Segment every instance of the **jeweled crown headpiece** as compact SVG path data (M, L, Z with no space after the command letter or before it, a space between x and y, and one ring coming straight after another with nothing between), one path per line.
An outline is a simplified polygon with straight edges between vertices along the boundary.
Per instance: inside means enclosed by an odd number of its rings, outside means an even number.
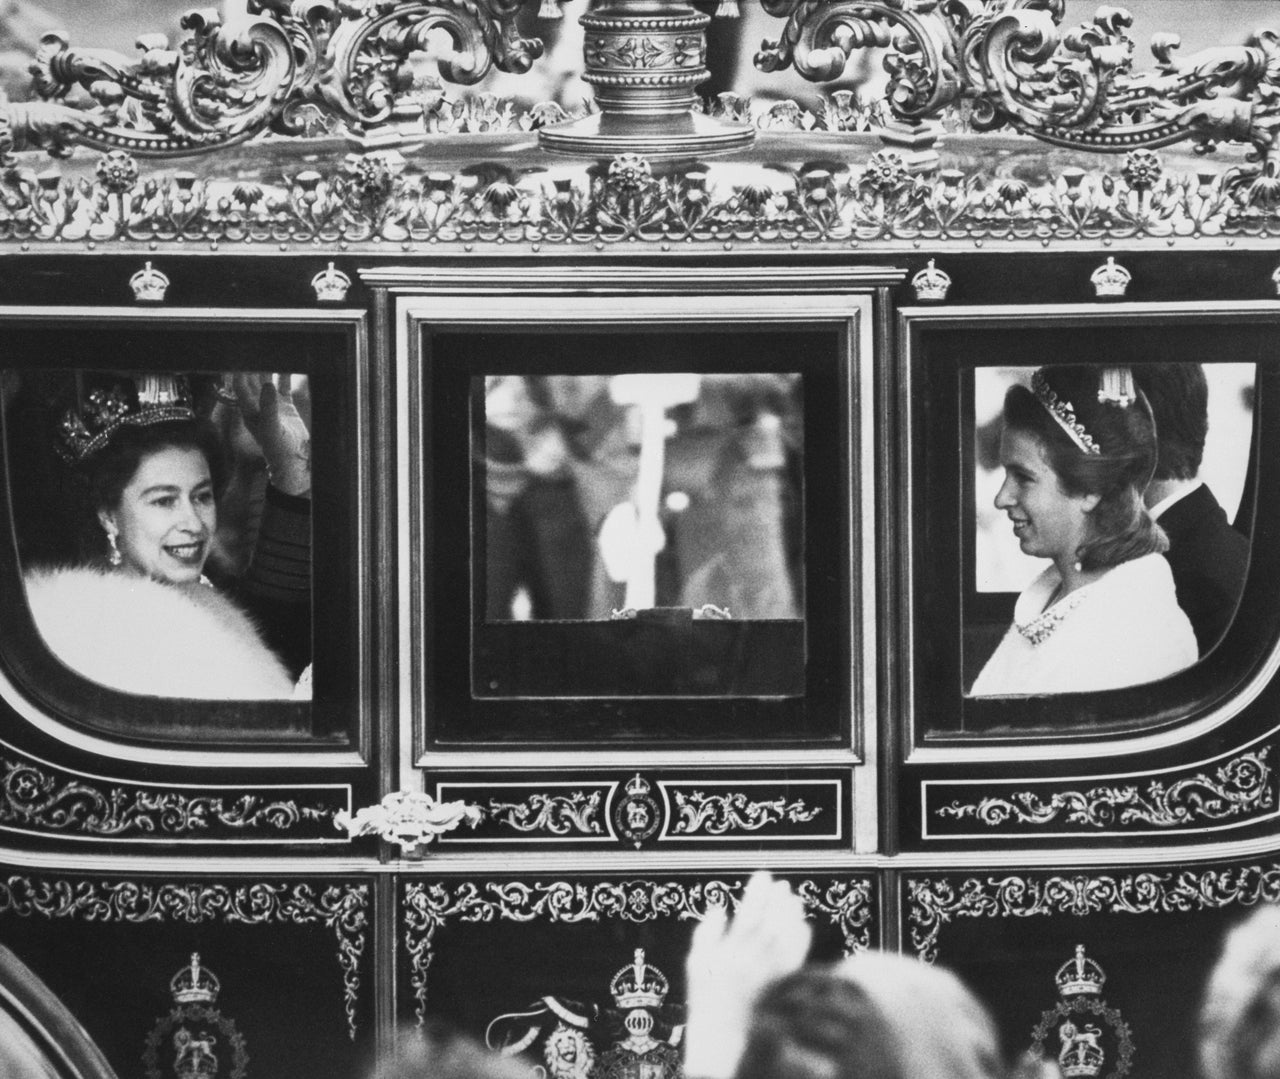
M196 416L189 381L183 376L164 373L145 373L133 377L131 385L123 381L94 389L87 394L78 408L68 409L60 421L55 448L64 459L72 463L82 462L104 448L116 432L125 427L144 427L166 422L195 420Z
M1078 418L1073 403L1062 399L1049 384L1041 368L1033 375L1031 388L1035 397L1079 449L1088 455L1097 456L1102 454L1102 449ZM1107 367L1101 369L1096 397L1099 404L1112 404L1126 409L1138 399L1131 369L1127 367Z

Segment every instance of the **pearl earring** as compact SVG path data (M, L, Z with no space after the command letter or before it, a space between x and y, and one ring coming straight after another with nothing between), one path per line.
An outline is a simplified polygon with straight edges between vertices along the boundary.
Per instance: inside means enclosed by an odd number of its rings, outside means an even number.
M110 565L114 567L120 566L122 562L122 555L117 544L116 532L107 531L107 536L108 544L110 549L108 553L107 559Z

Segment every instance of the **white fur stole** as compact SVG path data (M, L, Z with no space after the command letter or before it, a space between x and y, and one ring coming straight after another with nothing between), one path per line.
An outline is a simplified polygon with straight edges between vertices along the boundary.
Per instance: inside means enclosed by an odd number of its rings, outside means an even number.
M82 567L36 568L25 575L27 599L39 632L52 653L69 667L97 683L132 694L209 700L290 699L295 688L286 668L263 641L249 615L215 589L201 585L173 586L144 576Z

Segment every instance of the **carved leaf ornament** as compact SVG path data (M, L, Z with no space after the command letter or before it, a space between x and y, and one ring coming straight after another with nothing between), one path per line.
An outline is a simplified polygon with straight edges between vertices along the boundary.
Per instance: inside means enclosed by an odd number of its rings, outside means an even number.
M306 169L273 181L201 181L188 172L144 174L133 157L117 150L104 156L92 176L64 177L59 169L0 168L0 242L317 244L484 245L528 244L534 253L553 247L596 248L641 240L659 252L680 244L805 244L873 247L911 241L982 243L991 240L1039 243L1234 238L1272 239L1280 235L1280 184L1273 196L1254 172L1239 166L1176 175L1151 151L1133 151L1116 170L1092 171L1070 166L1043 177L946 168L928 177L911 173L900 153L883 149L857 164L835 167L778 166L746 179L721 177L702 168L655 176L647 159L631 154L618 156L602 176L560 177L533 171L517 175L500 163L459 171L415 172L395 150L350 155L336 170Z
M1098 913L1154 914L1226 909L1230 906L1280 902L1280 865L1270 864L1199 870L1135 873L1124 875L1079 873L1075 875L972 877L957 881L951 878L916 878L907 881L911 943L921 958L932 963L938 956L938 939L943 927L958 918L1025 918L1060 914L1082 916Z
M1150 40L1155 67L1136 71L1131 15L1121 7L1103 4L1090 22L1064 28L1066 0L760 0L764 12L784 21L780 37L764 41L754 60L765 73L790 68L818 83L841 78L853 54L869 49L882 50L889 79L886 106L898 122L920 126L958 112L975 131L1010 128L1054 144L1092 151L1124 152L1190 140L1203 152L1224 141L1250 144L1265 166L1257 177L1273 201L1280 193L1274 153L1280 128L1280 35L1263 29L1249 45L1213 47L1179 59L1177 35L1158 31ZM223 20L214 10L191 13L182 22L188 36L174 49L162 35L144 35L136 60L107 50L77 47L60 34L45 36L31 65L41 103L7 106L8 143L45 144L61 154L71 142L147 155L169 156L217 149L266 133L300 135L338 126L358 135L386 127L392 136L405 108L428 104L437 89L415 86L409 58L437 31L447 36L453 51L437 60L443 80L472 86L492 69L524 73L544 51L541 40L521 37L517 18L537 0L314 0L249 0L247 10ZM609 63L642 69L662 61L653 40L626 38L610 51ZM76 89L83 91L85 108L57 105Z
M105 924L138 924L178 922L194 925L215 921L230 925L317 924L328 927L336 937L343 984L343 1000L350 1039L355 1040L360 958L364 952L368 922L369 890L368 884L333 884L322 887L306 883L256 882L238 885L36 878L14 875L0 880L0 915L78 919Z
M134 835L199 835L218 825L244 834L262 830L274 833L286 832L305 821L325 822L333 815L333 808L244 793L233 797L209 794L187 794L175 791L135 789L121 786L102 790L84 781L50 775L31 763L0 760L0 824L65 833L119 838Z
M540 920L562 924L595 923L607 918L641 925L661 919L702 920L712 907L736 908L743 881L708 880L699 882L632 880L613 882L468 882L407 882L404 891L404 943L411 965L410 984L416 1003L415 1015L419 1024L425 1023L429 968L434 958L436 933L453 920L471 925L505 921L524 923ZM870 947L872 883L866 879L842 879L821 884L807 879L794 885L808 911L824 913L842 930L847 954Z
M1056 821L1099 829L1117 826L1147 825L1166 829L1194 823L1227 820L1274 808L1276 801L1272 770L1268 762L1270 746L1231 759L1210 774L1196 774L1167 783L1152 779L1143 789L1137 785L1097 786L1083 791L1063 790L1044 797L1034 791L1018 792L1006 798L988 796L970 804L955 801L936 810L937 815L957 819L971 818L992 828L1011 822L1041 826Z

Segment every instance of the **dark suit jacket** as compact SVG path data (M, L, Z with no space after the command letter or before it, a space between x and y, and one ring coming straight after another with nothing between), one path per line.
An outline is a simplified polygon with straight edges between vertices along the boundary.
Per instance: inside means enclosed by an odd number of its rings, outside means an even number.
M1171 540L1166 557L1172 569L1179 604L1192 623L1202 657L1220 641L1232 619L1243 587L1249 561L1250 545L1246 537L1231 527L1224 512L1207 486L1203 485L1167 509L1157 521Z

